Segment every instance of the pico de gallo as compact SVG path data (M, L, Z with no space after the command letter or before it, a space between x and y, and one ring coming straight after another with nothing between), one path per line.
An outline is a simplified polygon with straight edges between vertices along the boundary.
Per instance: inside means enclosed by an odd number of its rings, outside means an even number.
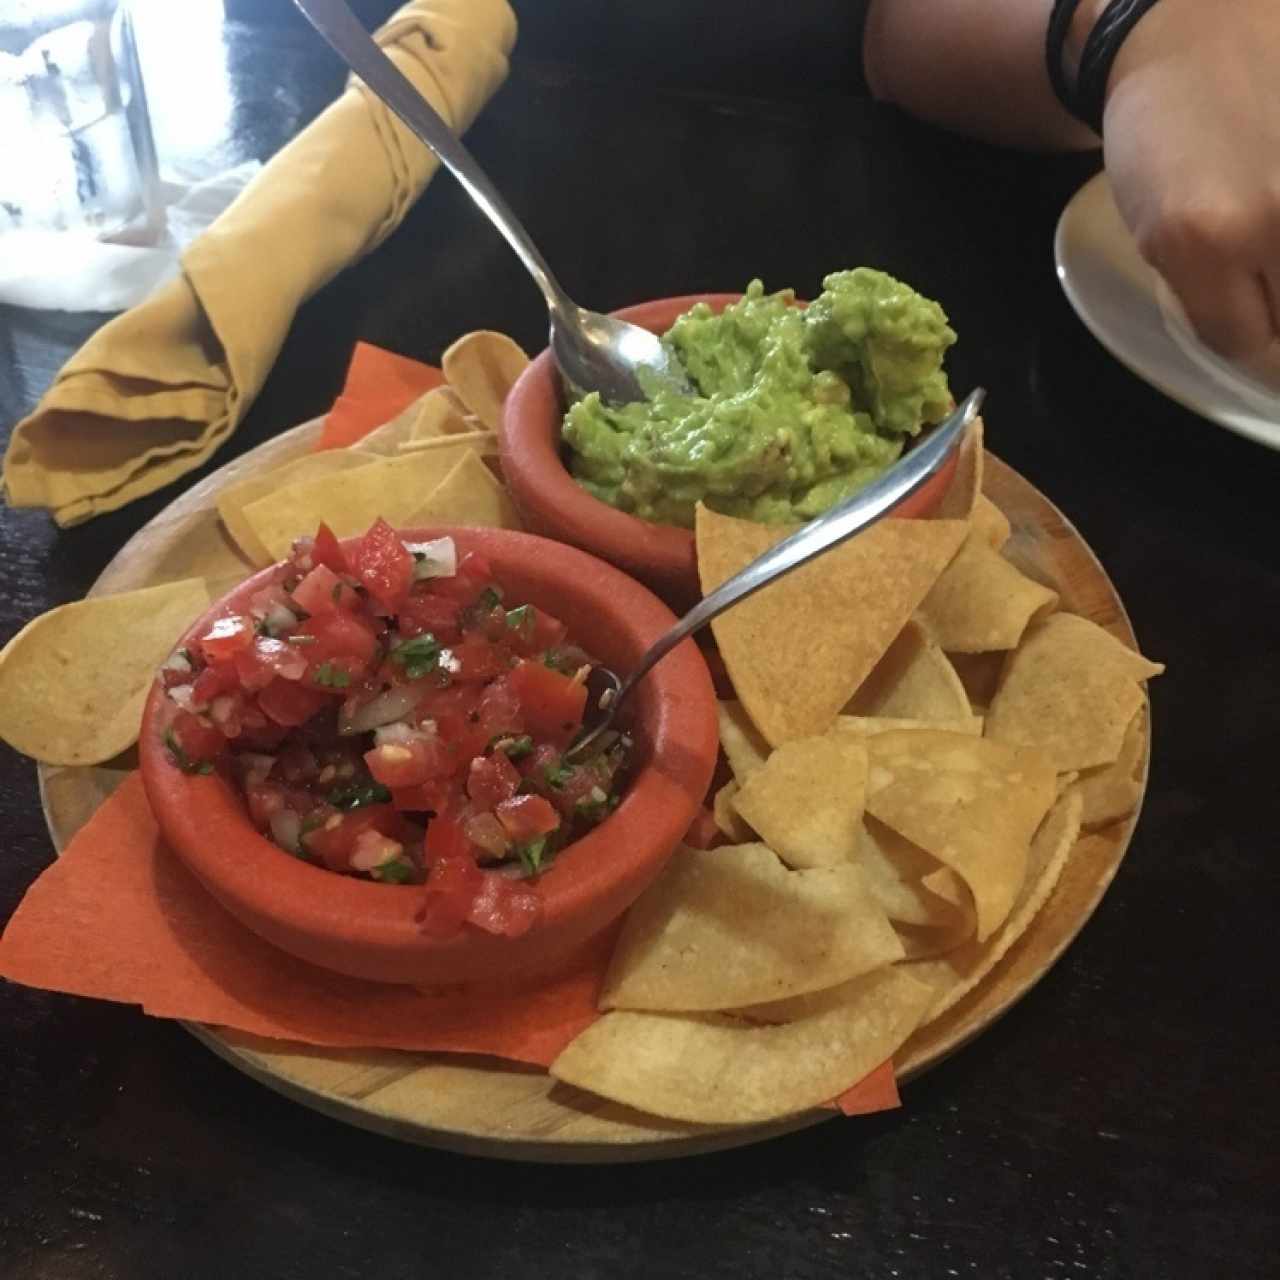
M159 676L175 710L163 738L173 766L194 774L220 770L240 784L252 822L285 852L324 868L385 883L426 886L417 918L425 932L443 939L471 926L515 937L536 921L541 901L530 883L562 847L605 818L619 802L630 742L616 733L584 761L568 761L564 753L582 725L592 658L571 640L564 623L538 606L508 600L487 559L473 551L460 555L452 538L406 543L381 519L345 550L327 526L295 543L291 555L240 612L221 616L193 643L172 654Z

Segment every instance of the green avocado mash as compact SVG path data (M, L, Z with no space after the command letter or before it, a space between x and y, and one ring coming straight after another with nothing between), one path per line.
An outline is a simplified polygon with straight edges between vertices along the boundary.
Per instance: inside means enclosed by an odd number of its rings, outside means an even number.
M956 340L941 307L883 272L861 267L826 276L823 293L806 308L795 307L790 289L767 296L759 279L750 283L744 298L717 315L701 303L677 319L664 338L698 389L692 396L659 388L646 402L606 406L594 392L570 407L562 426L575 478L599 499L648 520L691 528L699 499L719 512L772 523L811 518L872 480L901 454L904 438L945 417L952 400L941 366L944 352Z

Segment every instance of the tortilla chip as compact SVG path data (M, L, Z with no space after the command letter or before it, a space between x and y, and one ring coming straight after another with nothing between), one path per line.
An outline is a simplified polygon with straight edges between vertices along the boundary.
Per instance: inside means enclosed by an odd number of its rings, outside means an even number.
M855 859L879 905L893 922L921 926L954 928L963 922L965 913L929 890L924 884L925 876L942 868L937 859L874 818L866 816L861 827Z
M1140 710L1133 718L1125 732L1119 755L1114 763L1078 775L1068 774L1082 798L1082 825L1086 828L1094 828L1127 816L1136 808L1142 796L1142 785L1137 776L1146 740L1146 714Z
M704 1123L741 1124L766 1121L822 1105L891 1056L917 1025L933 993L894 965L834 989L824 1001L807 1001L804 1016L780 1025L758 1026L721 1014L662 1014L626 1011L609 1012L571 1042L551 1064L550 1073L554 1078L659 1116Z
M865 717L894 718L930 722L968 722L971 717L970 706L964 687L946 655L924 627L914 619L907 622L845 708L845 714Z
M138 736L143 706L159 666L167 659L178 637L211 602L202 579L189 579L122 593L96 597L63 605L32 620L0 650L0 736L19 752L52 765L94 765L110 759L129 747Z
M972 533L921 603L918 614L937 643L948 652L983 652L1014 649L1030 623L1056 609L1059 598L1057 593L1020 573L977 533Z
M1092 622L1076 615L1057 613L1032 628L1007 663L1000 687L991 704L984 731L988 739L1040 749L1050 758L1058 772L1087 769L1114 762L1120 754L1125 732L1146 699L1140 681L1164 671Z
M359 440L359 447L362 451L388 457L395 456L401 446L412 438L424 403L432 397L444 392L448 388L438 387L415 400L397 415L373 430Z
M972 530L998 552L1008 540L1011 533L1011 526L1009 520L995 503L984 494L979 494L970 517Z
M339 538L363 533L379 516L395 527L401 527L423 503L423 496L432 492L470 448L464 444L380 459L338 476L320 476L292 484L244 507L243 516L273 560L285 559L296 537L312 533L323 520Z
M203 578L211 599L216 599L251 574L255 566L241 552L218 521L208 520L202 509L179 518L167 527L163 547L156 548L157 558L147 564L145 573L138 576L138 584L149 586L194 578ZM122 582L121 587L132 586Z
M997 933L985 942L971 941L939 958L922 962L907 962L900 967L931 987L937 994L927 1016L930 1021L954 1005L978 985L1025 932L1054 889L1079 836L1082 804L1078 792L1069 792L1056 802L1037 831L1030 848L1025 879L1006 921Z
M730 779L716 792L713 802L713 815L716 826L721 833L734 844L747 844L757 841L757 835L738 814L731 803L740 786L735 779Z
M842 714L836 717L834 729L852 733L864 738L881 733L909 729L933 729L981 737L984 723L982 716L970 715L958 719L929 721L904 717L859 716Z
M770 747L753 723L741 703L734 701L719 701L718 716L720 741L737 783L742 784L767 761Z
M408 429L407 440L400 443L419 442L468 433L472 430L468 422L467 408L462 399L452 387L446 385L436 388L416 402L414 415Z
M831 987L902 958L903 952L886 918L854 866L789 872L769 847L755 843L708 850L679 848L663 873L628 912L600 996L600 1007L669 1011L715 1011Z
M452 525L521 530L523 526L511 497L475 453L466 452L457 462L452 469L421 505L403 522L406 528Z
M414 451L426 451L436 448L462 444L469 445L480 457L496 457L499 451L497 436L488 430L481 429L464 431L454 434L412 439L399 446L397 450L398 454Z
M888 648L961 543L968 525L961 521L885 519L808 564L775 581L714 620L712 627L734 688L755 725L772 745L825 732ZM791 527L762 525L718 514L699 504L696 515L696 542L702 590L709 592L792 531Z
M216 503L221 521L235 542L256 567L265 567L283 556L273 554L263 543L245 515L245 508L294 484L347 472L369 465L378 459L361 448L336 448L303 456L276 468L252 475L218 492ZM314 532L314 522L312 528L298 532Z
M500 428L502 407L509 390L530 362L526 353L506 335L491 331L477 331L460 337L443 354L442 365L447 382L458 394L467 407L488 429L496 431Z
M792 740L776 748L764 764L742 783L732 802L738 813L791 868L833 867L850 862L855 856L865 799L867 775L867 750L863 741L851 734L833 732L822 736Z
M973 895L977 916L976 930L979 941L990 936L1005 919L1023 882L1030 839L1054 799L1056 774L1047 760L1034 750L1014 748L985 739L936 731L907 731L870 737L867 812L959 874Z
M981 494L985 455L983 446L984 426L981 417L975 417L967 428L957 454L956 470L947 490L931 514L935 518L970 519Z

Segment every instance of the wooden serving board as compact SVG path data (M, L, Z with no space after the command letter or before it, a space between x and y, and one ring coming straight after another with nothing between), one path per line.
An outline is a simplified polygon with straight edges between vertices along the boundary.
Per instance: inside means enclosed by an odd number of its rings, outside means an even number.
M830 1119L836 1112L817 1110L766 1125L718 1127L660 1120L557 1083L541 1070L493 1059L384 1050L327 1049L269 1040L213 1026L183 1024L214 1052L256 1080L326 1115L399 1139L490 1157L546 1162L609 1163L696 1154L751 1143ZM1038 982L1088 920L1120 865L1138 816L1136 812L1073 851L1052 897L1019 941L974 992L907 1042L896 1059L899 1083L909 1081L976 1037ZM319 421L289 431L227 465L184 494L132 538L105 569L90 594L112 593L202 573L216 597L251 570L221 529L215 507L216 494L226 485L310 451L319 435ZM1118 595L1086 543L1061 513L1018 474L988 454L984 491L1009 517L1014 531L1005 551L1022 570L1058 589L1064 608L1089 618L1132 646L1135 639ZM41 794L49 830L59 851L135 764L130 756L97 768L40 768ZM1147 751L1144 745L1141 778L1145 788Z

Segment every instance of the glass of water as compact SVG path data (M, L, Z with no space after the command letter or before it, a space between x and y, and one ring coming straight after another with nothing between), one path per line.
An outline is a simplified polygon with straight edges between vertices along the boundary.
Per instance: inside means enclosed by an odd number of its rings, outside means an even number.
M161 239L164 230L156 155L126 0L0 0L0 254L16 254L24 237L47 244L52 232L119 244L146 245Z

